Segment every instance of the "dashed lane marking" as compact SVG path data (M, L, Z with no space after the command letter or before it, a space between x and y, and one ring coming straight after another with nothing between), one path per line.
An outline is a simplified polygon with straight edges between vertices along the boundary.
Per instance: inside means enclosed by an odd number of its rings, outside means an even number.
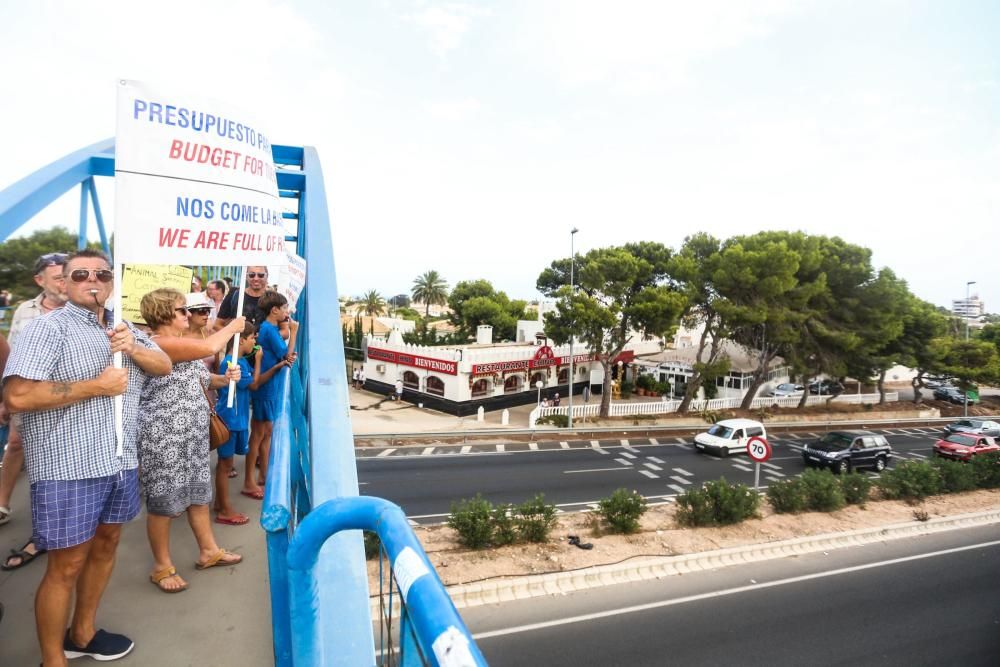
M470 445L466 445L461 448L461 454L466 454L470 452L472 448L472 446Z
M693 476L693 473L689 472L684 469L678 468L676 467L672 469L679 474L687 476Z
M434 446L430 447L424 448L421 454L422 456L426 456L431 454L434 452L435 448Z
M660 477L659 476L652 472L644 470L639 470L640 474L642 474L652 479L657 479Z
M636 455L628 452L622 452L622 456L627 458L629 459L633 459L637 458Z
M530 450L534 450L537 451L538 449L538 444L535 442L529 442L528 445Z
M684 439L680 438L674 438L674 439L677 444L681 444L683 445L688 444Z
M501 453L505 452L505 445L503 444L499 444L495 445L497 453Z
M646 457L651 461L655 463L662 464L664 463L664 461L656 457L648 456L650 457Z
M690 485L691 481L683 477L679 476L670 476L670 479L672 479L683 485Z
M397 450L394 448L389 448L382 451L378 454L377 453L377 457L385 457L390 455Z
M673 490L680 494L686 493L686 489L684 487L674 484L668 484L667 486Z
M648 462L643 464L644 466L656 471L662 471L663 469L659 466L653 463L648 463Z
M596 472L617 471L621 471L628 470L628 468L620 467L612 467L608 468L590 469L568 470L563 471L564 474L585 473Z
M563 449L569 449L570 447L568 442L564 441L560 441L560 447Z
M633 466L632 462L626 459L622 458L616 458L615 461L625 466Z
M659 445L659 443L656 438L649 438L649 444L654 445Z

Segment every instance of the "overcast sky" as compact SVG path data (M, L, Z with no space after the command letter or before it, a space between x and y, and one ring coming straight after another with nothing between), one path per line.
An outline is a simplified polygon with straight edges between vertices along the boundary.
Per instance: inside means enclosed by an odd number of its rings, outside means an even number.
M534 299L536 276L556 257L569 255L570 228L578 226L577 251L647 239L679 247L686 235L704 230L721 238L775 228L838 236L873 249L875 265L895 269L919 296L941 306L963 296L970 279L991 312L1000 312L1000 2L906 2L897 0L718 2L623 1L425 2L411 0L225 3L179 0L159 5L137 2L0 2L0 117L5 133L0 189L57 158L115 133L115 81L123 77L221 99L254 110L275 143L315 145L323 162L341 294L409 292L414 276L434 268L450 283L483 277L515 297ZM77 223L76 191L34 221L33 228ZM113 184L103 178L101 204L113 224Z

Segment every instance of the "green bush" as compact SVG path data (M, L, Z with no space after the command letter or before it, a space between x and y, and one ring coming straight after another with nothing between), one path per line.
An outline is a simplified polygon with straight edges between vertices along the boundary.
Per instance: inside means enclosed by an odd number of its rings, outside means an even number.
M921 500L940 491L940 479L936 469L929 462L921 461L906 461L893 468L885 470L877 482L878 487L885 498L890 499L902 499L911 502Z
M635 386L644 390L654 390L656 385L656 379L652 375L646 374L641 374L636 378Z
M536 425L542 425L549 424L560 428L564 428L568 427L568 414L550 414L536 420Z
M622 397L626 398L632 394L634 389L634 384L631 382L626 380L621 382L620 388Z
M831 512L841 508L847 503L841 486L836 477L828 470L807 469L800 478L804 491L808 508L815 511Z
M514 512L514 519L520 538L529 542L545 542L556 521L556 509L554 505L546 504L544 500L544 494L539 493L532 498L518 505Z
M789 479L770 484L767 490L767 499L776 513L796 513L806 510L807 504L805 490L799 479Z
M377 533L370 531L363 531L363 535L365 554L366 560L371 560L379 556L381 548L381 544Z
M514 510L512 504L499 504L493 508L492 515L493 529L492 544L499 546L508 545L517 542L519 537L516 523L514 517Z
M648 508L646 499L640 494L634 491L629 491L624 488L619 488L609 496L599 501L597 513L612 527L613 532L628 534L636 532L639 528L639 520Z
M840 476L840 483L845 499L848 504L853 504L864 506L869 498L870 491L872 484L871 479L864 475L854 472Z
M679 495L676 500L678 505L677 520L681 525L693 526L716 525L728 525L740 522L755 515L760 503L760 494L742 484L731 484L724 479L705 482L700 489L693 489Z
M955 493L973 490L977 488L977 478L976 471L969 464L943 459L938 459L931 462L939 477L941 493Z
M981 488L995 488L1000 487L1000 452L992 452L974 457L970 465L976 477L977 485Z
M489 546L492 540L494 531L493 520L493 505L479 494L472 499L463 499L452 504L447 524L458 533L458 539L461 544L471 549L481 549Z
M665 381L656 383L654 390L657 393L661 395L669 395L671 390L671 386L669 382Z

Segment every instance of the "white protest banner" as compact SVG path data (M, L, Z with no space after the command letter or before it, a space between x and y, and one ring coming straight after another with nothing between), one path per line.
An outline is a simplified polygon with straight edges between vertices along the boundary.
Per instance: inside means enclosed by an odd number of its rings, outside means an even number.
M276 283L280 292L288 299L290 310L294 314L298 299L305 285L306 275L306 260L292 252L287 252L287 266L279 267L276 273L277 277Z

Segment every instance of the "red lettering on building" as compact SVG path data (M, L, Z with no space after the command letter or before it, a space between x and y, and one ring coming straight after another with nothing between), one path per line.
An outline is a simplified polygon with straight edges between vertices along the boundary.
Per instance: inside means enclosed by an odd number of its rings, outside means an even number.
M398 353L369 346L367 350L368 358L397 364L426 369L430 371L453 375L458 375L457 362L450 360L443 360L408 354Z

